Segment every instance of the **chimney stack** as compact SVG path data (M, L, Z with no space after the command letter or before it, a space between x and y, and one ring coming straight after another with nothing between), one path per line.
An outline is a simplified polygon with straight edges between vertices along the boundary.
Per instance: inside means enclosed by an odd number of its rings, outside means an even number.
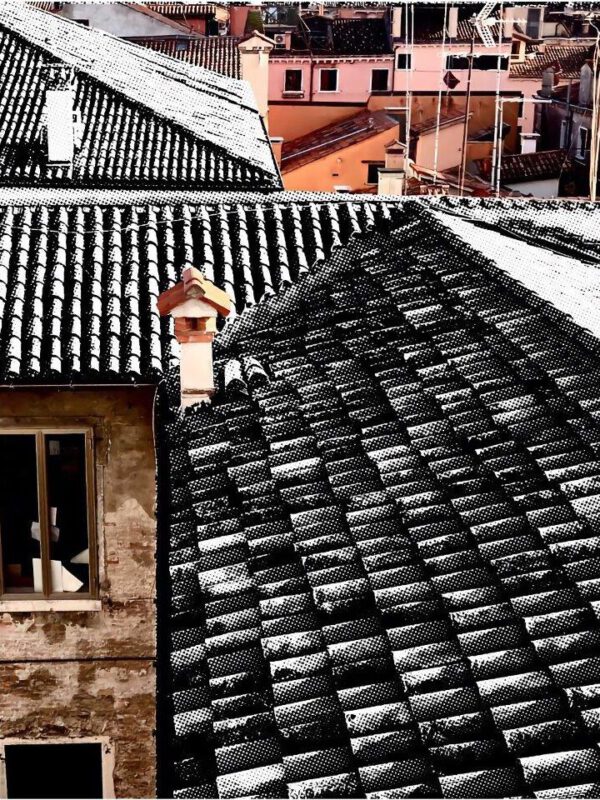
M385 167L379 169L378 176L378 194L383 195L404 195L406 186L405 160L406 148L403 143L397 141L386 148L385 161Z
M240 55L241 73L242 79L250 84L254 94L259 112L266 125L268 120L268 90L269 68L269 56L275 45L275 41L260 33L255 31L237 44Z
M48 160L50 164L72 164L74 155L76 128L74 117L74 73L72 67L63 63L51 63L43 66L42 71L46 86L45 105L44 109L45 117Z
M448 37L452 39L456 39L458 35L458 14L459 10L457 6L450 6L448 10L447 25L447 33Z
M554 69L551 66L543 71L542 82L542 87L539 93L543 97L552 97L555 83Z
M535 153L537 150L537 144L540 137L540 133L521 133L521 154L530 153Z
M213 341L217 328L216 324L218 315L227 316L231 309L231 301L228 295L204 277L198 269L191 267L185 269L180 282L160 295L157 302L158 309L161 316L170 315L174 318L174 333L181 347L180 370L181 392L181 405L185 407L200 402L209 402L215 390L213 372Z
M398 39L402 37L402 5L396 5L392 7L392 36L394 39Z

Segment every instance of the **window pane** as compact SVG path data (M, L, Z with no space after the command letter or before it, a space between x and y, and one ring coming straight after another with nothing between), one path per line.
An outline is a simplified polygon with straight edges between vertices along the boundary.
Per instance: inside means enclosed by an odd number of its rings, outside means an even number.
M399 53L397 55L397 69L411 69L411 54Z
M337 91L337 70L321 70L320 75L320 87L321 91Z
M25 593L34 591L33 570L33 559L40 559L40 542L37 487L36 445L34 435L28 434L19 435L4 434L0 436L0 533L2 548L2 560L4 593Z
M376 70L372 70L372 91L386 91L388 87L388 70L374 69Z
M18 744L5 746L7 786L7 798L99 798L103 796L102 777L101 745L94 743L82 743L78 744Z
M301 91L302 87L302 74L301 70L286 70L285 77L285 91Z
M87 510L85 439L84 434L45 434L47 470L47 484L49 508L52 592L89 592L89 560Z

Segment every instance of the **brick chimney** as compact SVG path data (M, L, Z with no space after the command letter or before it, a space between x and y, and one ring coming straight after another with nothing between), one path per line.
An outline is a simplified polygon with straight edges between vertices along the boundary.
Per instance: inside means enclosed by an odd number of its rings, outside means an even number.
M157 302L158 309L161 316L170 315L174 318L174 327L175 335L181 347L180 370L181 392L181 405L185 407L200 402L209 402L215 390L213 372L213 341L217 328L216 324L218 315L227 316L231 309L231 301L228 295L204 277L198 269L191 267L185 269L180 282L160 295Z
M44 113L48 163L57 165L72 164L74 156L77 132L74 114L74 72L72 67L63 63L51 63L43 65L41 69L46 88Z
M454 6L450 6L448 10L447 25L447 34L450 39L456 39L458 35L458 27L459 11L458 7Z

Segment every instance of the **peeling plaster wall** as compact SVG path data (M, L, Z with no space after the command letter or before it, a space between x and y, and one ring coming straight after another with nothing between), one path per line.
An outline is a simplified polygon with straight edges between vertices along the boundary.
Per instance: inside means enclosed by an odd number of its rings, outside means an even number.
M95 428L97 517L101 611L0 613L0 737L47 738L53 736L109 736L115 745L115 790L118 797L149 797L155 794L155 609L155 468L152 426L153 389L101 389L92 390L3 390L0 394L0 425L58 423L93 422Z

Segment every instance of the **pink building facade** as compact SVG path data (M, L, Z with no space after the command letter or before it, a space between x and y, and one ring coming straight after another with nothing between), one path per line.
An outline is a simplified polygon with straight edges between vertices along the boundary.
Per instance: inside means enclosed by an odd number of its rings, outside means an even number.
M288 54L280 56L272 52L269 67L269 102L322 103L366 104L372 94L380 94L392 91L395 75L393 54L366 56L317 56Z

